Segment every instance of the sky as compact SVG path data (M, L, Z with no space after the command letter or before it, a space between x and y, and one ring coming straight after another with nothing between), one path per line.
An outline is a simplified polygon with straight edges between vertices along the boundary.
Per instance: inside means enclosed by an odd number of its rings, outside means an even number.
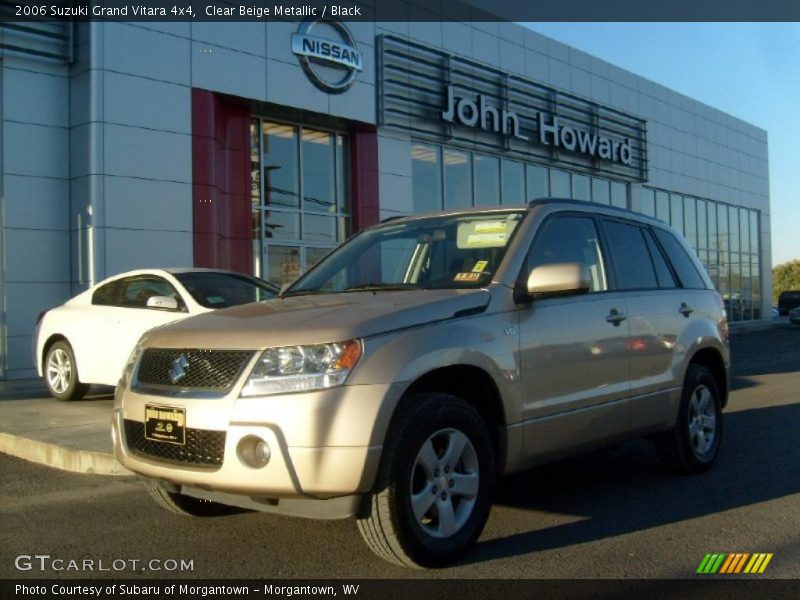
M768 141L773 265L800 258L800 23L525 23L529 28L598 57L762 128L768 132Z

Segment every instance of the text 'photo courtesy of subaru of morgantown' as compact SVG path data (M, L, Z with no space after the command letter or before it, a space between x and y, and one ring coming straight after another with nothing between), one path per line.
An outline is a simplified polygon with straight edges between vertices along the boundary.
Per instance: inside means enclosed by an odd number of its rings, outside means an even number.
M143 337L128 359L114 399L113 433L116 458L127 468L145 478L149 494L166 509L186 515L216 515L243 508L320 519L355 518L366 544L382 558L411 568L447 565L465 553L479 537L489 514L497 477L625 439L648 436L671 468L689 475L707 470L719 454L729 383L728 327L723 302L687 242L669 225L630 211L566 200L542 199L525 206L447 212L388 220L352 237L273 300L212 312L152 330Z
M84 398L90 384L115 386L118 382L127 358L139 339L149 329L217 309L274 298L279 290L276 286L255 277L229 271L198 268L178 269L143 269L119 274L102 281L59 306L41 313L36 322L35 362L39 376L44 378L49 392L56 399L69 401Z

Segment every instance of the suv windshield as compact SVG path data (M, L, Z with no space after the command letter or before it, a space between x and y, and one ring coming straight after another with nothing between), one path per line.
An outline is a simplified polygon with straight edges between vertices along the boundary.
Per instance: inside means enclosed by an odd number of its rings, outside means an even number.
M173 274L186 289L197 303L204 307L216 309L229 307L248 303L265 301L277 296L278 288L268 282L251 277L232 273L210 272L188 272Z
M365 231L336 250L288 289L283 296L307 293L333 293L368 290L468 288L486 285L502 260L514 231L526 213L519 211L431 217L387 224Z

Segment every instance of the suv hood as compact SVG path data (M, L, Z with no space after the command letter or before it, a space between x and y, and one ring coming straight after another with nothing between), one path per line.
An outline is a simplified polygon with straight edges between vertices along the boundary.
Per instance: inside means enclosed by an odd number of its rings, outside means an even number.
M370 291L298 296L244 305L200 315L152 330L147 336L147 347L237 349L259 349L269 347L335 342L365 337L448 319L458 315L484 309L492 298L490 292L484 289L465 290L446 290Z

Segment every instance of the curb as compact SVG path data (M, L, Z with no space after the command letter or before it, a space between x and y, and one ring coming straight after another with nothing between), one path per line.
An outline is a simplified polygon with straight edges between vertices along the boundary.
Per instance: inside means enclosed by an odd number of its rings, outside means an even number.
M38 464L53 468L76 473L123 477L134 477L133 473L124 468L111 454L67 448L58 445L4 433L0 433L0 452Z

